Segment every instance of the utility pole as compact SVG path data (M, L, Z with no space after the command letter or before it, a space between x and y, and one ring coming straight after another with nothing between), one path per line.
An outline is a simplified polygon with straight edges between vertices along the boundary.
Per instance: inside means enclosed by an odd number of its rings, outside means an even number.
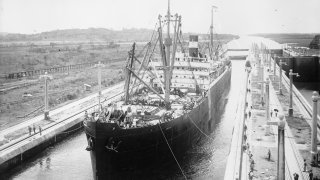
M265 100L264 95L264 81L265 83L264 78L264 63L263 65L261 60L260 67L259 67L261 71L262 76L261 74L262 78L261 76L261 81L259 82L262 82L261 87L261 103L264 103L264 98Z
M320 99L319 95L317 91L314 91L312 96L313 106L312 122L312 126L311 147L311 163L312 165L317 166L318 162L317 164L317 110L318 100L320 100Z
M276 57L274 57L273 61L274 59L274 71L273 74L274 72L273 79L274 81L276 77Z
M44 75L40 75L40 79L44 79L45 81L44 91L45 91L44 101L45 107L44 112L44 116L45 120L48 120L49 118L49 107L48 103L49 105L48 98L48 80L52 80L53 78L53 76L49 75L48 74L46 71Z
M263 62L261 62L262 75L261 79L262 77L261 81L264 81L264 69L265 63Z
M101 110L101 68L106 66L99 61L99 63L94 66L98 68L98 83L99 89L98 96L99 110Z
M266 103L266 122L270 121L270 100L269 85L270 81L268 77L265 82L266 86L266 101L265 99ZM266 134L270 134L270 128L268 125L266 129Z
M282 63L282 59L280 59L279 66L280 67L279 70L280 75L278 76L280 77L279 82L279 94L282 95L283 95L282 90L282 65L287 63L283 62Z
M270 103L269 99L270 95L269 94L269 85L270 81L268 77L266 80L267 81L258 81L255 83L257 83L262 85L262 90L263 88L264 83L266 85L265 89L266 87L266 99L265 97L266 105L266 118L267 122L270 118L269 111L269 103L270 105L269 101ZM265 99L263 98L264 94L262 92L261 95L262 93L261 98L261 103L265 101L262 101Z
M271 72L271 59L272 53L271 55L271 50L269 48L268 52L268 56L269 64L268 62L269 66L269 72Z
M270 119L270 115L269 110L270 112L269 108L270 110L270 101L269 97L270 99L269 90L269 85L270 81L268 77L266 80L266 113L267 119L265 120L269 121Z
M269 121L268 120L267 125L274 125L278 126L278 153L277 176L277 180L285 180L285 132L284 134L285 128L285 124L284 117L281 113L281 115L279 115L279 120L277 121Z
M293 107L292 103L293 99L292 95L293 91L292 93L293 89L292 91L293 81L293 77L294 75L298 77L299 77L299 74L297 73L293 73L292 69L291 68L289 73L290 83L290 87L289 102L289 112L288 112L290 117L294 116L293 115Z

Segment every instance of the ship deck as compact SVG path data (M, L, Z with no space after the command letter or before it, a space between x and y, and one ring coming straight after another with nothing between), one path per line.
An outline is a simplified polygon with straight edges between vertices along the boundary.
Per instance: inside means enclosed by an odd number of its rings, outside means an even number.
M98 121L101 123L117 123L119 127L124 129L131 128L137 128L155 125L159 123L167 122L173 119L177 118L193 109L194 106L206 96L198 95L194 93L188 93L181 97L177 95L170 95L171 107L168 111L166 108L164 103L157 95L153 93L146 94L148 95L137 94L131 98L135 100L132 100L127 103L123 101L119 101L111 103L104 107L101 107L100 111L94 112L90 115L86 115L86 120L93 121Z

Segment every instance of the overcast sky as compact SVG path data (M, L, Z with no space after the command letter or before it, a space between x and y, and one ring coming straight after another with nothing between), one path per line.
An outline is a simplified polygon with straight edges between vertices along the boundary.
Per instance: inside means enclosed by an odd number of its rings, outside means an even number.
M19 33L36 33L58 29L81 28L87 28L92 27L119 30L123 28L146 28L153 29L156 22L158 14L166 14L167 0L0 0L0 32ZM171 11L182 15L182 27L184 32L205 33L209 32L211 13L211 5L218 6L218 10L214 13L214 17L216 32L221 33L246 34L253 33L320 33L320 16L319 12L320 0L171 0Z

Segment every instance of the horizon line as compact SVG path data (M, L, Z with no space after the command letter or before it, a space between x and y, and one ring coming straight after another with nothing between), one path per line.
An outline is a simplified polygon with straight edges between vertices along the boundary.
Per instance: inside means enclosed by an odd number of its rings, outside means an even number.
M114 31L132 30L136 29L137 30L151 30L152 32L152 29L139 27L141 28L139 28L135 27L118 29L117 29L101 27L89 27L87 28L74 28L56 29L32 33L14 32L4 32L0 31L0 35L3 34L11 34L30 35L34 35L49 32L57 31L74 30L80 30L97 29L104 29ZM320 32L257 32L253 33L243 34L227 32L225 33L214 33L217 34L221 34L240 35L252 35L269 34L320 34ZM206 34L208 33L194 32L186 32L186 34L196 33L197 34Z

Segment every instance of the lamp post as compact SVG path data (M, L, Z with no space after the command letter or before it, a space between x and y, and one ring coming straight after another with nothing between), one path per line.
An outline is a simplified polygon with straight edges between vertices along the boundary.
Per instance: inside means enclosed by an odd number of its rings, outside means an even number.
M299 77L299 74L297 73L293 73L293 71L291 68L289 72L290 83L290 87L289 102L289 116L292 117L293 115L293 109L292 100L293 102L292 97L292 92L293 80L293 76L295 76Z
M317 166L317 108L318 100L320 100L319 94L315 91L314 91L312 96L313 106L312 122L312 126L311 147L311 164L315 166Z
M40 79L44 79L45 83L44 89L45 93L44 100L45 107L44 112L44 116L45 120L48 120L49 118L49 109L48 105L49 107L48 102L48 80L52 80L53 78L53 76L49 75L48 74L46 71L44 75L40 75Z
M274 70L273 74L274 72L273 79L274 80L275 80L276 74L276 58L278 57L274 57Z
M269 105L270 107L269 103L270 105L269 101L270 103L269 99L270 95L269 94L269 86L270 82L269 78L266 78L266 81L259 81L255 82L258 83L262 85L262 87L264 83L266 85L265 89L266 87L266 99L265 97L266 105L266 120L268 121L270 119L269 108L270 108ZM261 97L262 101L260 102L263 102L263 98L264 100L263 95L265 94L262 94L262 99Z
M264 64L262 60L262 58L260 62L259 60L259 68L261 72L261 77L260 82L264 82ZM261 84L261 103L265 102L264 101L264 84Z
M274 125L278 126L278 152L277 175L277 179L280 180L285 180L285 132L285 124L284 117L281 113L281 115L279 115L279 120L277 121L269 121L268 120L267 125Z
M279 94L282 95L283 95L282 90L282 65L287 63L283 62L282 63L282 59L280 59L279 66L280 67L279 70L280 75L278 76L280 76L279 83Z
M261 79L262 77L261 81L264 81L264 68L265 64L264 61L261 65L262 72L262 76Z
M271 50L269 48L268 52L269 66L269 72L271 72L271 56L272 58Z
M98 83L99 89L98 96L99 110L101 110L101 68L106 66L99 61L99 63L94 66L98 68Z
M271 120L270 119L269 109L270 107L269 108L270 104L270 101L269 96L270 98L269 91L269 85L270 81L268 77L266 80L266 109L267 121Z

